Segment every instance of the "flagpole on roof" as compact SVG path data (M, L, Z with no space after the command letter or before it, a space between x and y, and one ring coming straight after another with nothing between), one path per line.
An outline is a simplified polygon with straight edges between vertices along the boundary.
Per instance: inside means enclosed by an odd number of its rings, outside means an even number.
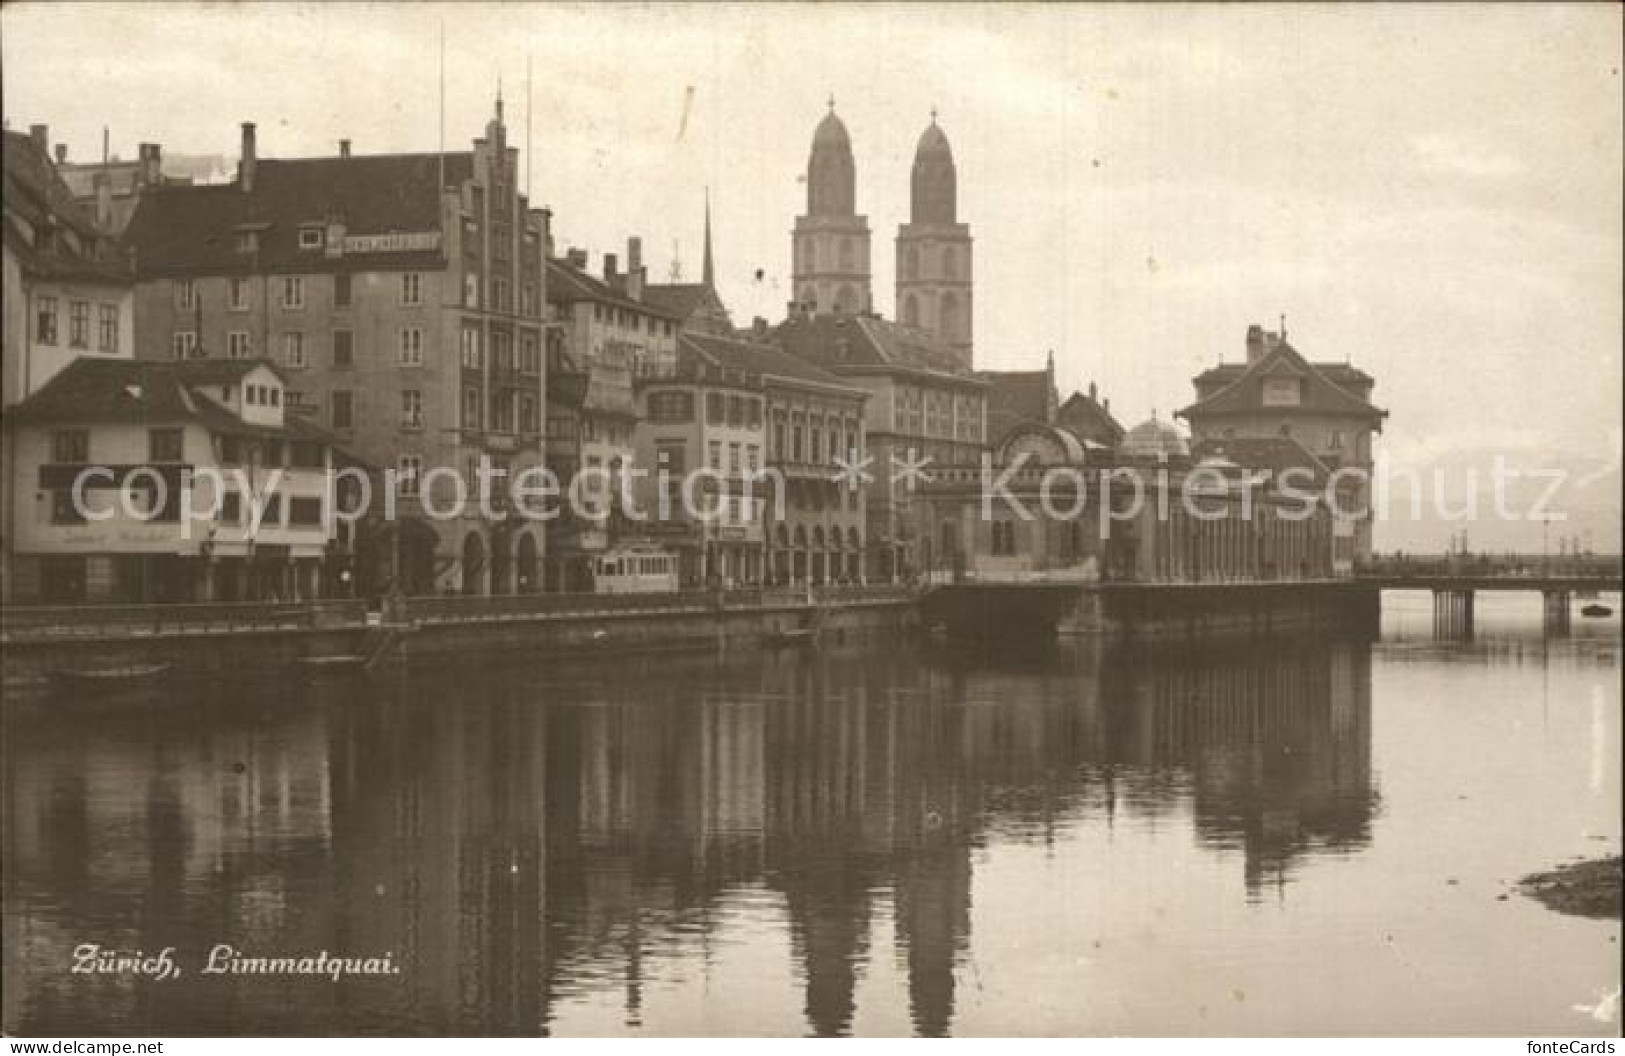
M437 192L437 213L439 209L439 200L445 189L445 170L444 159L445 145L444 132L445 110L445 46L444 19L442 18L439 25L439 66L438 89L438 148L439 188Z

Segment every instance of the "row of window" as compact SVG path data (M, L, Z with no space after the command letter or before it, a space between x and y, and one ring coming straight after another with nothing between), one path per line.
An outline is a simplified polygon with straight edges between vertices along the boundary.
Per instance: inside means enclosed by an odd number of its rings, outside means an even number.
M307 275L289 275L265 279L275 292L276 302L283 310L301 310L306 307ZM226 308L231 311L247 311L253 308L253 278L248 276L234 276L226 278ZM423 275L415 271L400 274L397 288L399 305L407 307L423 305ZM179 311L195 311L201 307L201 293L197 279L179 279L173 284L174 306ZM331 275L331 303L334 308L349 308L353 302L353 276L347 272ZM497 312L513 312L510 281L497 276L491 283L491 308ZM463 306L480 309L481 287L478 274L464 275ZM540 310L540 301L535 283L527 282L523 285L521 309L524 315L537 316ZM650 333L654 332L654 319L650 318ZM668 321L665 332L670 335L672 326Z
M405 327L397 331L397 361L401 366L418 367L424 364L424 331L419 327ZM281 334L281 358L284 365L292 369L304 369L310 365L307 336L303 331L289 331ZM354 366L354 336L352 330L338 329L331 332L331 365L338 370ZM539 375L541 370L540 342L535 334L523 334L517 368L521 373ZM252 333L245 331L231 331L226 334L228 357L235 359L248 359L255 355ZM515 367L510 334L493 333L494 369L512 371ZM192 358L198 348L197 333L191 330L180 330L172 334L172 354L176 359ZM465 367L480 368L482 360L479 351L479 330L464 329L463 334L462 362Z
M218 439L218 456L220 463L228 465L246 464L252 461L266 467L321 468L325 465L322 445L311 441L294 441L287 444L275 439L253 442L235 436L223 436ZM85 429L62 429L53 431L51 438L52 461L61 464L87 464L90 460L90 431ZM173 464L185 461L184 430L178 426L148 429L148 462Z
M728 458L726 470L730 475L739 476L743 470L754 474L760 470L760 445L731 442L727 446ZM710 468L720 472L724 470L723 457L723 446L721 442L713 440L708 442L708 463Z
M76 299L68 301L68 327L67 344L69 348L90 349L92 308L91 302ZM51 296L37 297L35 337L38 344L54 346L60 343L58 298ZM119 348L119 310L116 304L96 304L97 335L96 351L115 354Z
M792 425L787 429L783 421L776 420L773 427L770 451L776 459L800 463L833 463L839 458L853 456L858 448L858 434L856 423L849 420L844 431L833 426L826 432L816 425L807 430L800 424Z
M650 336L658 334L668 337L673 336L674 328L672 321L637 312L631 309L598 303L593 303L595 322L610 324L625 329L634 330L645 329Z
M286 504L287 517L285 523L283 496L273 493L255 500L260 507L259 523L261 528L298 527L320 527L323 523L323 499L319 497L291 497ZM137 490L146 496L145 501L136 508L144 519L164 523L179 522L182 507L181 496L173 491L166 491L161 502L155 488L137 486ZM86 514L75 500L71 487L52 490L50 516L52 525L81 525L87 522ZM218 518L219 524L243 527L248 524L248 505L244 503L242 494L234 489L222 493Z

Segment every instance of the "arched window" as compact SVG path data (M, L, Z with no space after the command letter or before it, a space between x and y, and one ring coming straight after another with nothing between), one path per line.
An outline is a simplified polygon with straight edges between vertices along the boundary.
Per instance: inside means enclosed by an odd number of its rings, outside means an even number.
M942 337L948 339L957 339L960 335L961 322L960 317L960 310L957 297L953 292L947 292L942 295L939 312L939 332Z
M942 253L942 273L944 277L950 279L957 278L958 267L957 256L952 246L944 246Z
M853 270L853 246L851 238L842 238L839 243L838 252L838 268L843 272L849 272Z
M915 296L911 293L904 296L902 308L902 321L905 325L914 326L919 326L919 317L918 304Z
M800 298L800 302L807 310L816 310L818 303L818 298L816 289L811 284L803 287Z
M836 312L843 314L851 314L857 310L857 297L854 288L848 284L840 286L835 296L834 308Z
M919 246L910 243L904 250L902 264L902 274L905 279L913 279L919 275L920 267L920 255Z
M817 266L817 240L809 236L802 241L803 270L807 272L815 271Z

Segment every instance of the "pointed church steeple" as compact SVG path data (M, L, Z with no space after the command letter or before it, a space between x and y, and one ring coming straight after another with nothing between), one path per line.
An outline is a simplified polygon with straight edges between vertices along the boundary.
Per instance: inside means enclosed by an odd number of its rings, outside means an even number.
M711 289L715 289L711 223L711 213L708 186L705 193L704 226L703 271L702 281L704 286Z

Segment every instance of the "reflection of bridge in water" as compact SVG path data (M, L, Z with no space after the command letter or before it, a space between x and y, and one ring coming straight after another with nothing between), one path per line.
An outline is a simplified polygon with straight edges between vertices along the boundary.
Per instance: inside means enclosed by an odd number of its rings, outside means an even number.
M6 821L13 886L65 899L64 933L116 916L144 923L107 941L201 949L220 940L258 949L327 948L394 952L400 978L310 984L224 979L143 998L128 987L89 1007L49 992L20 995L21 1027L59 1014L148 1017L155 1033L263 1028L295 1006L309 1031L540 1034L594 996L615 995L622 1019L598 1030L639 1023L646 989L705 952L765 896L781 900L809 1031L835 1035L852 1029L864 965L891 952L870 948L877 924L889 914L916 1032L947 1033L973 924L972 884L978 847L1053 840L1070 828L1189 816L1200 846L1236 861L1250 894L1288 883L1306 855L1365 844L1376 799L1371 770L1369 652L1363 644L1306 644L1294 653L1084 650L1060 658L990 667L954 660L840 651L761 662L645 661L615 667L434 672L369 701L272 720L227 717L149 734L135 727L87 752L53 733L15 758ZM133 796L95 791L107 769L162 772ZM61 853L51 842L55 832L84 833L115 854ZM101 875L101 861L118 861L129 875Z

